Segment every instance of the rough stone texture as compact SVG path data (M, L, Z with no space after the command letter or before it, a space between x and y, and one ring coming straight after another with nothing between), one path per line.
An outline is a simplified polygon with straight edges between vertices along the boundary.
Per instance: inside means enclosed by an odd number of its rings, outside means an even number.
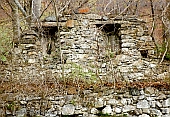
M42 80L46 78L49 79L45 81L51 82L53 78L57 78L61 79L63 76L67 78L81 78L95 84L100 77L103 80L113 83L113 75L118 82L120 77L122 80L131 81L150 78L152 77L157 78L166 78L169 74L166 66L157 66L157 60L153 60L154 54L154 45L150 37L145 30L145 22L133 17L126 17L122 16L115 19L109 19L105 17L103 18L107 21L101 21L103 20L101 16L93 14L76 14L77 17L67 16L59 20L60 30L60 37L56 37L57 30L49 33L52 30L57 29L55 19L51 18L46 19L47 22L43 22L42 25L44 28L44 37L40 40L35 36L25 36L20 43L18 48L14 48L13 56L14 58L13 62L10 66L12 70L6 70L5 72L12 75L15 78L22 81L29 80ZM113 114L114 113L127 113L131 116L150 117L152 113L156 116L169 117L170 113L169 107L170 107L170 93L165 93L151 87L145 89L133 89L128 92L116 93L115 90L111 91L105 91L105 90L93 93L90 89L83 92L84 98L77 96L75 101L76 89L70 86L67 92L70 95L66 96L56 95L44 97L31 95L26 95L18 99L11 95L11 94L3 96L0 102L0 115L8 114L6 116L22 116L25 114L31 116L39 116L46 117L53 116L72 115L76 114L85 117L97 117L98 113L103 110L103 113ZM106 35L107 30L97 30L102 24L109 24L120 25L120 35L120 40L114 39L115 44L118 40L121 43L120 48L120 54L117 49L118 49L116 44L112 48L108 46L109 42L107 40L110 35ZM17 107L16 110L11 110L10 106ZM14 103L12 103L13 100L18 100ZM111 51L115 46L115 50L111 52ZM10 76L7 74L6 79ZM113 34L112 38L116 36Z
M98 98L100 99L94 99L96 100L95 103L95 107L98 108L103 107L104 103L102 98Z
M157 60L149 61L154 55L154 45L151 38L148 34L145 26L145 22L141 20L131 16L121 16L114 19L110 18L105 21L100 21L103 20L101 16L94 14L76 14L76 16L69 16L61 17L59 21L60 29L60 37L56 37L57 32L56 27L55 17L47 17L42 24L44 31L44 36L41 41L37 38L37 34L33 33L29 34L25 33L24 36L30 35L34 36L34 43L22 43L29 39L23 38L18 48L14 48L14 62L13 64L16 69L13 72L13 76L18 79L25 79L38 78L43 79L45 74L51 71L54 76L59 78L63 76L63 71L65 76L74 75L71 73L77 71L81 73L80 77L85 79L96 76L97 78L99 75L102 80L106 78L111 81L112 80L110 76L107 76L108 72L110 74L111 69L114 65L115 72L113 74L114 76L121 77L127 81L133 81L139 79L145 79L154 76L158 78L165 78L169 73L162 73L161 69L157 67ZM110 25L116 29L119 28L119 32L117 35L106 35L106 32L114 30L111 27L108 31L106 26L101 30L97 30L102 24ZM113 46L109 45L110 42L107 39L112 37ZM120 40L116 39L116 36L120 36ZM32 29L36 29L35 25ZM61 43L61 51L59 47ZM112 59L107 58L111 56ZM60 61L62 57L63 61ZM60 63L64 63L64 65ZM64 71L62 69L64 67ZM166 67L163 68L167 69Z
M146 114L141 114L143 115L139 115L139 117L150 117L150 116Z
M169 107L170 105L170 98L166 99L163 103L163 107Z
M146 92L146 94L142 89L138 89L141 94L136 96L137 95L132 95L128 92L125 92L121 94L115 93L113 94L103 93L102 97L100 94L102 92L94 93L88 93L85 98L78 95L70 95L66 96L58 95L48 96L44 97L31 95L26 95L26 93L23 97L15 98L16 97L15 96L11 94L5 95L0 94L1 98L0 105L0 115L4 115L12 117L29 115L30 116L51 117L64 116L73 116L75 115L88 117L92 116L97 117L100 113L112 115L117 114L126 114L130 117L150 117L154 116L163 117L169 117L170 113L169 97L170 93L165 92L157 90L158 89L153 88L152 90L157 91L150 95ZM158 93L159 94L165 95L163 100L159 95L155 95ZM139 100L139 97L142 97L144 94L144 98L143 98ZM11 108L15 107L15 109L14 110ZM11 101L13 100L15 99L15 102ZM116 98L119 97L121 98ZM73 100L75 101L70 101Z
M142 100L137 103L137 108L142 108L143 109L148 108L146 109L150 108L150 106L147 100Z
M103 114L113 115L113 113L112 109L110 105L106 105L106 106L102 111Z
M75 110L75 106L71 104L67 104L69 105L64 105L62 109L62 115L73 115Z

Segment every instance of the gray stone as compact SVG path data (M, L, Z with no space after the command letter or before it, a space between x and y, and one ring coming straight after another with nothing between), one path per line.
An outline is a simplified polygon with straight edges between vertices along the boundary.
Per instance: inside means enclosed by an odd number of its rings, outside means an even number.
M118 104L120 102L115 99L111 99L107 101L108 106L109 105L113 105L114 106Z
M170 108L161 108L163 114L169 114L170 112Z
M161 106L162 108L162 104L158 101L156 101L156 106L160 108Z
M141 39L139 40L146 41L152 41L152 37L150 36L143 36L139 38Z
M122 98L120 102L122 103L120 104L127 105L127 100L124 98Z
M139 100L141 100L145 98L145 95L140 95L139 98Z
M95 102L95 107L98 108L99 108L104 106L104 102L102 98L97 99L96 97Z
M156 101L151 101L150 104L151 107L155 108L156 106Z
M118 113L122 113L122 109L118 107L114 107L116 108L114 109L115 113L120 114Z
M16 113L17 117L21 117L25 115L26 115L27 111L27 109L25 108L21 108L20 110L16 111Z
M122 47L125 48L135 47L135 44L133 43L124 43L123 42Z
M131 105L125 105L123 108L123 112L128 112L136 109L136 107Z
M80 110L75 110L74 114L78 115L84 113Z
M162 115L162 117L170 117L170 114L165 114L167 115Z
M86 112L88 109L89 108L83 107L81 110L84 112Z
M91 110L91 114L98 114L99 112L100 111L95 108L92 108Z
M98 117L98 115L90 114L88 116L88 114L85 116L81 116L84 117Z
M107 16L103 16L102 19L106 21L109 19Z
M159 117L163 116L162 115L161 111L157 109L150 109L150 113Z
M99 15L95 14L87 14L87 18L90 19L97 19L95 20L100 19L103 18Z
M142 109L143 113L148 114L150 114L150 110L148 109L144 109L146 108Z
M48 117L56 117L58 115L50 113L46 113L45 116Z
M149 64L149 67L154 68L156 67L156 64Z
M170 98L169 98L164 101L163 102L163 107L169 107L170 105Z
M140 94L143 95L145 94L143 89L142 91L141 89Z
M143 115L139 115L139 117L150 117L150 116L146 114L141 114Z
M71 104L66 104L68 105L64 105L62 109L62 115L73 115L75 110L75 106Z
M150 108L150 106L147 100L142 100L137 103L137 108Z
M106 106L102 111L103 114L113 115L113 113L112 109L110 105L106 105Z
M56 17L54 16L49 16L45 18L44 21L49 22L56 22Z
M16 54L20 54L22 51L22 49L18 48L14 48L14 53Z
M65 97L65 101L68 102L73 100L73 95L66 95Z

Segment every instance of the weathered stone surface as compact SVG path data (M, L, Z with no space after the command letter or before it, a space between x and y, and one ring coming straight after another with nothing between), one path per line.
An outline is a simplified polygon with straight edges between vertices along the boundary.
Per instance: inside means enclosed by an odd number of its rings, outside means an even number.
M113 115L113 113L112 109L110 105L106 105L106 106L102 111L103 114Z
M163 105L162 103L163 107L169 107L170 105L170 98L166 99L164 102L163 100Z
M124 106L122 111L124 112L128 112L136 109L136 107L131 105L126 105Z
M63 17L59 20L60 30L61 28L60 37L56 37L57 29L55 33L56 24L55 19L46 19L52 22L46 22L47 26L44 21L41 25L46 26L44 32L49 34L54 33L50 35L43 34L46 39L32 43L19 44L19 47L14 49L14 60L10 70L5 70L6 74L5 78L12 74L14 78L24 79L34 80L38 81L39 78L48 82L53 82L52 78L58 78L53 81L56 82L59 78L63 77L62 74L68 78L79 78L73 80L75 82L86 79L90 82L97 82L99 80L95 73L99 73L101 80L107 81L113 83L113 78L117 77L129 82L147 78L164 78L168 73L163 72L157 68L157 60L156 62L151 58L147 58L152 53L149 51L155 52L152 48L151 37L144 33L144 31L140 25L141 22L134 18L127 19L117 18L115 20L105 17L102 18L106 21L101 21L102 17L94 14L76 14L76 17L67 16ZM15 106L21 116L25 113L24 109L31 112L33 117L37 111L37 116L41 115L52 116L68 115L75 116L72 114L79 114L84 117L95 116L102 108L104 113L112 114L112 112L117 113L129 112L135 114L131 116L148 116L151 112L156 115L160 116L162 112L165 116L169 116L170 98L169 93L163 94L159 91L151 87L147 87L144 89L129 91L117 91L122 93L115 93L115 89L106 91L104 90L97 92L101 89L95 89L95 92L89 88L87 90L83 91L75 87L69 86L64 93L68 95L59 96L54 93L50 96L41 97L31 96L26 97L15 102ZM121 24L120 33L121 40L114 41L116 48L118 44L122 48L117 48L121 50L120 54L118 53L114 54L115 51L110 50L110 46L107 40L110 35L103 35L104 30L98 30L97 27L104 24L111 24L112 28ZM7 112L7 114L16 114L11 112L11 110L4 110L7 105L14 106L12 102L16 100L14 95L9 95L8 97L4 96L2 102L0 98L0 111ZM60 59L65 56L68 58L63 65ZM142 54L141 50L147 53L146 59ZM58 49L61 43L61 53ZM54 44L54 49L49 47ZM52 29L52 32L48 32L48 29ZM49 54L47 54L46 50L49 50ZM11 68L15 68L11 73ZM47 75L49 79L45 79ZM115 38L115 35L110 36ZM31 35L25 38L31 37ZM54 88L52 84L51 88ZM57 89L58 92L61 89ZM48 47L46 47L48 42ZM117 43L120 42L120 45ZM119 79L117 79L119 83Z
M137 108L149 108L150 106L147 100L142 100L137 103Z
M150 117L150 116L146 114L141 114L143 115L139 115L139 117Z
M98 114L99 112L100 111L95 108L92 108L91 110L91 114Z
M108 106L109 105L113 105L114 106L118 104L119 103L118 100L115 99L111 99L107 101Z
M114 113L118 113L118 114L122 112L122 109L118 107L116 107L112 110L116 112Z
M73 115L75 110L75 106L71 104L66 104L68 105L64 105L62 109L62 115Z
M104 105L103 99L101 98L97 99L96 97L95 102L95 107L98 108L105 106Z
M150 110L151 114L155 115L159 117L163 116L162 115L161 111L157 109L152 109Z
M169 114L170 112L170 108L161 108L163 114Z

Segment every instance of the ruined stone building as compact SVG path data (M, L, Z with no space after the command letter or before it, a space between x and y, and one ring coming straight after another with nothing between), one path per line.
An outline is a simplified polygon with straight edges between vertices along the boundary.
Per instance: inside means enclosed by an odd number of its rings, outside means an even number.
M154 44L151 37L148 35L148 31L144 21L133 16L128 16L104 17L94 14L77 14L73 16L63 16L57 23L55 17L48 17L43 21L39 24L35 24L33 27L34 31L39 33L39 35L35 34L32 32L23 35L20 44L19 48L15 48L15 55L18 60L17 64L22 65L15 71L21 72L25 72L28 74L23 76L20 74L15 74L17 78L22 78L27 79L37 77L45 77L47 73L52 75L54 78L60 77L64 77L68 78L77 77L90 80L95 82L99 79L111 81L112 83L113 79L120 80L132 81L140 79L152 78L165 77L168 73L167 69L159 69L157 65L158 62L155 58Z
M168 65L164 66L157 64L158 60L155 56L155 48L152 39L148 34L145 22L133 16L128 16L104 17L94 14L77 14L74 16L68 16L62 17L57 23L54 17L48 17L43 21L33 25L32 29L33 29L22 34L19 46L14 48L12 64L10 64L10 69L6 73L10 72L10 74L13 78L12 81L19 81L22 85L15 84L11 84L10 91L2 90L0 92L0 116L4 116L19 117L28 116L32 117L36 116L45 117L90 117L111 116L144 117L151 117L155 116L162 117L170 117L170 95L169 86L164 82L155 82L155 86L150 84L150 79L160 79L169 78ZM149 85L142 86L144 82L132 82L135 81L146 81ZM138 83L142 87L137 87L134 83ZM113 85L102 85L106 82ZM88 87L83 87L82 84L88 85ZM63 83L66 79L68 84ZM4 79L6 80L8 76L8 73ZM116 87L115 84L121 85ZM14 87L15 85L19 88Z

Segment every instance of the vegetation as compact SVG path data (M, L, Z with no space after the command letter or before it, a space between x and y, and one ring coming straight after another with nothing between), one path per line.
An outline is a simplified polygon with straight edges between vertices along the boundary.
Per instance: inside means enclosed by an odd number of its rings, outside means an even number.
M0 24L0 35L1 33L0 38L0 62L1 64L4 63L9 60L10 53L12 46L12 42L11 38L12 34L11 36L12 30L10 29L10 25L8 25L4 23Z

